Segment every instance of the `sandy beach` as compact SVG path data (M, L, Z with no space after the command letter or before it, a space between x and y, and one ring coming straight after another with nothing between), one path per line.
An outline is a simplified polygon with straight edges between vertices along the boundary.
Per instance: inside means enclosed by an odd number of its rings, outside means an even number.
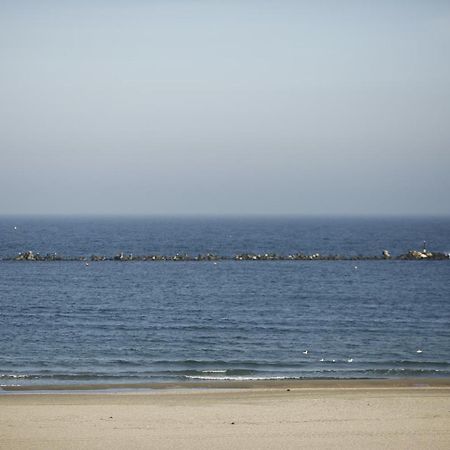
M6 392L0 396L0 449L75 449L82 448L101 449L144 448L167 449L227 449L231 448L248 449L349 448L382 449L450 449L450 380L407 380L403 381L369 381L253 383L239 386L224 384L195 389L190 388L138 389L129 391L81 392Z

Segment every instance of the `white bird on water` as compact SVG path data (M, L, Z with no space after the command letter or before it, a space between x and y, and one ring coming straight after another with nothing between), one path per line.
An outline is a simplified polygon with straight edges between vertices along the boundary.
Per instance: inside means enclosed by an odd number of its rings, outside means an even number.
M307 355L308 354L308 350L306 350L302 352L303 354Z
M417 353L421 353L424 351L420 349L419 349L415 352Z
M351 358L347 360L348 363L352 363L353 362L353 358Z

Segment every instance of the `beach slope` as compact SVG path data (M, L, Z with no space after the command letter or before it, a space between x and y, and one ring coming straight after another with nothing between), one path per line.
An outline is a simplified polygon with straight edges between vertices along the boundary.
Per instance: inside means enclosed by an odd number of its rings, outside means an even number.
M12 393L0 395L0 448L11 449L124 449L144 448L167 449L291 449L306 448L333 449L337 448L354 449L450 449L450 386L389 387L385 385L365 386L349 384L345 386L310 387L261 387L241 389L169 389L120 393L36 393L32 394Z

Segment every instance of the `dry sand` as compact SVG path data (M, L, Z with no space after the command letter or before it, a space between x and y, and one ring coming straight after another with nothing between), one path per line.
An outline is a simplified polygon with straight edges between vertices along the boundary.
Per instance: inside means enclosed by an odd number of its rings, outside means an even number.
M333 449L450 449L450 384L448 379L440 382L381 382L255 383L249 387L219 389L215 387L206 389L165 389L146 391L103 393L6 393L0 396L0 449L133 449L137 448L168 449L289 449L310 448Z

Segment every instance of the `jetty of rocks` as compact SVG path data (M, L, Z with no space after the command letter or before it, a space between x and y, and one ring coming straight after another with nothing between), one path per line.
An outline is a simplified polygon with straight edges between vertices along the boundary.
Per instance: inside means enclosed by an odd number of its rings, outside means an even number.
M351 261L360 260L415 260L420 261L445 260L449 260L450 256L449 253L412 250L397 256L392 256L388 250L384 250L378 255L323 255L318 253L310 254L305 254L300 252L284 255L279 255L275 253L241 253L233 256L219 255L208 253L194 256L183 253L178 253L174 255L161 255L157 254L143 255L128 254L121 252L113 256L98 255L84 256L65 256L55 253L39 254L41 253L30 251L25 251L13 256L0 257L1 260L10 261L93 261L97 262L106 261L117 261L121 262L136 261L249 261L343 261L347 260Z

